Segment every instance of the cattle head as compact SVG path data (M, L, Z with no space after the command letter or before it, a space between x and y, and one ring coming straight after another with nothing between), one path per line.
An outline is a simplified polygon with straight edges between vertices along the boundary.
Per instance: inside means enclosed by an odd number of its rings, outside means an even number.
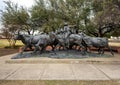
M17 34L14 34L14 39L17 40L21 40L22 36L20 33L20 31L18 31Z
M54 41L56 38L56 34L54 32L50 32L49 35L51 40Z
M17 40L22 40L20 39L24 36L16 34L15 35L14 39Z
M92 42L91 37L84 37L83 40L88 46L92 46Z

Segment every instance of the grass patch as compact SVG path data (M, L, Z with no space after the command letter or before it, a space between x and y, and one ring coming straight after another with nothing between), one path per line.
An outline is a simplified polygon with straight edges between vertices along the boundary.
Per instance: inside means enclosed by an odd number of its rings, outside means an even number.
M9 41L8 43L7 39L0 39L0 48L10 47L9 46ZM115 46L120 47L120 42L109 42L110 47L111 46ZM22 46L24 44L19 40L17 40L16 45L17 46Z
M120 47L120 42L109 42L110 47L111 46Z
M117 82L119 81L111 81L113 80L109 81L86 81L72 80L1 80L0 83L0 85L120 85L120 83Z
M0 57L6 55L16 53L18 52L18 48L24 45L23 44L21 41L16 41L15 48L14 49L9 46L9 41L8 43L7 39L0 39Z
M7 39L0 39L0 48L9 48L9 41L8 43ZM16 43L16 47L19 47L23 45L23 43L22 42L17 40Z

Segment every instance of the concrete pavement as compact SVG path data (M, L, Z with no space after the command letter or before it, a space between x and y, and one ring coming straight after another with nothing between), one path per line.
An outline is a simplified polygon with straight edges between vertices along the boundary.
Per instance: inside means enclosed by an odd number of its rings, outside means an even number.
M0 80L119 80L120 78L120 65L100 65L84 64L20 64L22 65L18 64L2 64L4 65L0 65Z
M77 64L73 63L69 64L61 63L54 64L54 63L35 64L11 64L5 63L5 59L6 60L10 58L10 56L5 56L7 57L1 57L0 60L0 80L120 80L120 64L116 65L118 64L113 65L111 64L103 64L99 65L95 64Z

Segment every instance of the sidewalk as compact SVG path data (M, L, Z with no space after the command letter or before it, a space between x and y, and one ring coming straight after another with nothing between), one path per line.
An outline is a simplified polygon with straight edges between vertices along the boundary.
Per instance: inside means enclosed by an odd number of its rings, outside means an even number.
M67 64L58 63L56 64L52 63L36 64L13 64L5 63L5 60L9 59L12 55L11 56L1 57L0 60L0 80L120 80L120 64L116 65L109 64L105 65L103 64L99 65L93 64L73 64L75 63Z

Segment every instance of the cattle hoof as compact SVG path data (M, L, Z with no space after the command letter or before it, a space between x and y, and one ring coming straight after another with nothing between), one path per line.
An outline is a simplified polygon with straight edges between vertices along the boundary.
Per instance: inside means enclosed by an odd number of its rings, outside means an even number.
M20 55L23 55L23 52L20 52Z
M87 54L84 52L81 53L83 56Z
M55 55L58 53L54 52Z

